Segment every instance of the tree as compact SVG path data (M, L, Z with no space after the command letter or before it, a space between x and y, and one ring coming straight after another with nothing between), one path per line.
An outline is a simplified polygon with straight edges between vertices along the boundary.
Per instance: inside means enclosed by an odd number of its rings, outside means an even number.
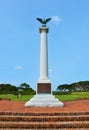
M17 92L18 90L18 88L17 87L10 84L0 84L0 93L5 94L13 94Z
M68 91L69 89L69 85L67 84L62 84L64 85L59 85L57 88L57 90L62 91Z
M25 89L26 88L30 88L30 85L26 83L22 83L20 86L20 88Z
M19 86L18 90L20 90L22 94L35 94L35 91L30 87L30 85L26 83L23 83ZM22 90L22 91L21 90Z
M74 91L89 91L89 81L79 81L81 82L76 82L71 84L67 84L59 85L57 88L58 91L67 91L65 90Z

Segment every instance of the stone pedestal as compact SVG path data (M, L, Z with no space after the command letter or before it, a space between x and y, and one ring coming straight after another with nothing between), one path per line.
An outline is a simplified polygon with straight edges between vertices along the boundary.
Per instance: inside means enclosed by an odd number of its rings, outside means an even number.
M38 107L63 107L64 105L62 102L55 98L55 96L51 94L38 94L36 95L29 101L25 103L25 106L28 107L35 107L33 106Z

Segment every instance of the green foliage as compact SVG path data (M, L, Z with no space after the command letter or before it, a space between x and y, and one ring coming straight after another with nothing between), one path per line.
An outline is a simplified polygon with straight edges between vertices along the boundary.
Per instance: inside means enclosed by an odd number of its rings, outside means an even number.
M26 88L30 88L30 85L26 83L22 83L19 87L23 89Z
M13 94L18 95L20 93L26 95L27 94L28 96L28 94L32 95L33 94L34 96L35 92L31 87L30 89L30 85L25 83L23 83L19 86L21 87L17 87L10 84L0 84L0 94Z
M0 84L0 94L13 94L17 92L18 90L18 88L17 87L10 84Z
M89 89L89 81L82 81L74 83L71 84L67 84L59 85L57 88L58 91L88 91Z
M31 88L25 88L22 92L23 95L28 95L28 94L32 95L33 93L33 96L36 92Z
M20 92L21 94L26 95L30 94L31 96L33 93L33 96L36 92L31 88L29 84L25 83L22 83L18 88L20 91L18 93Z
M72 93L70 92L63 92L57 91L53 91L53 95L68 95Z

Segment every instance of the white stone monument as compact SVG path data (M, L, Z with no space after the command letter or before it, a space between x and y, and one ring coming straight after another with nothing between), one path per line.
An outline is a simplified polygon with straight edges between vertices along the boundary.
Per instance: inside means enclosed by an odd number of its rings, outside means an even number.
M50 18L46 19L47 20L43 19L43 20L39 18L36 19L38 20L42 23L42 27L39 28L40 34L40 77L38 82L37 85L36 95L30 100L27 102L25 104L26 107L62 107L65 105L62 102L57 99L56 99L54 95L52 95L52 92L51 83L48 77L48 47L47 38L47 34L49 30L49 29L46 25L47 22L51 20Z

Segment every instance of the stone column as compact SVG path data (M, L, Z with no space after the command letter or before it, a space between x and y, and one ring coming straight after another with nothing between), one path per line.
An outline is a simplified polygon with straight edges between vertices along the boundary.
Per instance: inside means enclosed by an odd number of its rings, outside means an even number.
M49 28L47 27L41 27L39 28L40 34L40 76L39 80L37 84L37 94L43 93L46 94L46 93L51 94L51 83L48 77L48 40L47 42L48 38L47 40L47 34L49 30Z
M39 28L40 34L40 80L39 78L40 81L47 80L48 80L48 47L47 38L48 28L46 27L41 27Z

